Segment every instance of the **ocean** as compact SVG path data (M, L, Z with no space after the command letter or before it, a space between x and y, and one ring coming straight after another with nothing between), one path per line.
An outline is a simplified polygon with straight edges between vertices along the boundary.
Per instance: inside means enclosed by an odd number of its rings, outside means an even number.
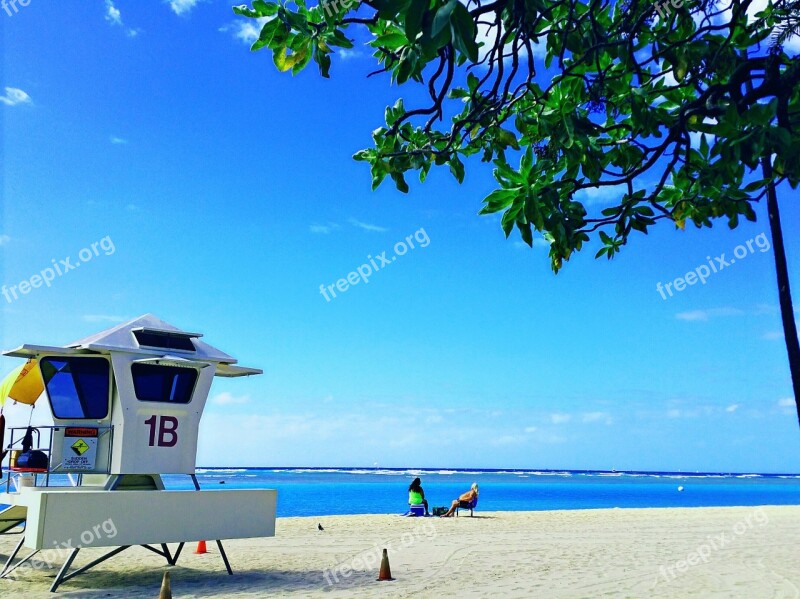
M480 488L478 511L514 511L616 508L800 505L800 474L756 474L574 471L464 469L275 468L198 468L197 477L202 489L278 489L278 517L323 515L404 513L407 509L407 489L413 477L420 476L429 507L446 506L476 481ZM168 489L192 489L191 479L186 476L169 475L163 478Z

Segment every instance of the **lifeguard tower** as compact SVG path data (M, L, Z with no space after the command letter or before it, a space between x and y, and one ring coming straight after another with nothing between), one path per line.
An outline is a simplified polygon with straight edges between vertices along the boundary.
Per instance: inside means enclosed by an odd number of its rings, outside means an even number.
M16 525L25 525L22 537L0 573L2 579L42 550L68 547L70 551L50 589L54 592L62 583L130 547L140 545L164 557L169 565L175 565L186 542L215 539L229 575L232 571L221 541L227 539L275 536L276 490L201 490L195 472L199 424L214 376L235 377L259 374L263 371L236 365L237 360L200 340L202 334L185 332L149 314L63 347L24 345L3 355L28 359L41 376L42 394L52 413L53 427L37 427L37 438L26 428L11 428L7 446L11 456L0 502L10 506L0 514L0 533ZM74 571L69 571L81 548L87 547L116 547L111 551ZM166 474L189 475L195 490L166 490L162 478ZM34 550L27 556L13 563L23 546ZM105 534L101 524L112 522L114 535ZM167 543L179 544L172 553ZM70 481L56 486L57 479Z

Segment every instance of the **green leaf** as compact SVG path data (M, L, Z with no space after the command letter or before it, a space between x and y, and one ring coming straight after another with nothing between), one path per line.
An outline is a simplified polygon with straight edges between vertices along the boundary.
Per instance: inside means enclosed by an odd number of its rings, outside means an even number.
M394 181L397 189L403 193L408 193L409 187L402 173L394 172L390 176Z
M473 19L464 5L458 2L453 10L452 19L452 38L454 47L473 62L477 62L479 55L479 47L475 40L476 34L476 27Z
M256 12L259 17L271 16L275 15L278 11L278 4L271 2L266 2L263 0L254 0L252 3L253 8Z
M406 38L411 42L415 41L417 36L422 29L423 16L428 8L430 0L412 0L405 16L404 25Z
M443 6L438 9L434 17L431 30L431 37L437 37L450 23L451 14L452 14L459 0L448 0Z
M313 60L318 64L320 75L325 78L329 78L329 71L331 63L331 59L329 54L323 52L316 46L313 53Z
M376 38L373 44L376 47L381 47L391 51L391 50L395 50L409 43L404 34L394 32L385 34Z
M341 30L337 29L333 31L332 35L327 37L327 42L331 45L349 49L353 47L353 43L345 36Z
M287 48L282 47L273 51L273 62L280 72L284 72L290 69L294 64L289 60L289 56L287 54Z
M465 169L463 164L458 157L454 155L448 162L449 168L450 166L450 171L459 183L462 183L464 178L465 173Z
M289 31L287 27L281 20L276 18L265 23L261 30L259 37L251 47L251 51L255 51L266 46L273 47L273 44L277 44L282 45L288 37Z

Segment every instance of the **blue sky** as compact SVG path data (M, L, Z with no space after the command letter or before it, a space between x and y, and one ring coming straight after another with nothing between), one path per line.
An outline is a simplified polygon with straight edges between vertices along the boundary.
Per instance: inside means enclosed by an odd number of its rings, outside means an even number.
M56 9L41 0L32 0L10 16L0 10L4 63L0 73L3 197L0 219L0 283L12 287L67 257L106 240L81 266L10 301L1 296L3 349L26 343L62 344L148 312L187 330L203 332L207 341L266 373L258 378L216 381L203 421L198 461L204 465L346 465L760 471L800 471L800 441L778 311L772 251L752 242L745 258L664 300L656 288L722 255L768 231L763 205L758 220L730 232L722 221L711 230L677 232L666 223L632 241L614 261L595 260L593 246L577 255L554 277L542 243L530 250L514 238L505 241L496 218L476 216L482 198L494 188L490 170L476 161L459 187L444 170L402 196L386 183L373 194L366 167L350 156L370 143L370 132L383 122L383 110L400 95L413 99L415 92L364 76L375 67L367 51L359 47L335 58L330 81L310 70L294 77L277 73L267 52L249 53L247 21L238 21L227 2L92 0ZM800 294L797 193L781 189L781 205L795 295ZM341 293L335 283L385 251L389 264ZM16 423L27 421L27 410L13 405L6 414ZM395 245L416 234L415 247L396 257ZM0 373L9 372L19 361L1 358ZM326 301L319 286L333 286L338 296ZM614 198L597 195L587 199L595 208Z

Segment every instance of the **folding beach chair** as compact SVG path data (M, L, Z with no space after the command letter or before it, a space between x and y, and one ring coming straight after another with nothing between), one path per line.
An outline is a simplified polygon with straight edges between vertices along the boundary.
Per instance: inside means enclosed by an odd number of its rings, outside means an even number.
M460 501L456 509L455 515L458 516L459 509L470 509L470 517L472 517L474 508L478 505L478 497L476 496L473 500L469 501Z

